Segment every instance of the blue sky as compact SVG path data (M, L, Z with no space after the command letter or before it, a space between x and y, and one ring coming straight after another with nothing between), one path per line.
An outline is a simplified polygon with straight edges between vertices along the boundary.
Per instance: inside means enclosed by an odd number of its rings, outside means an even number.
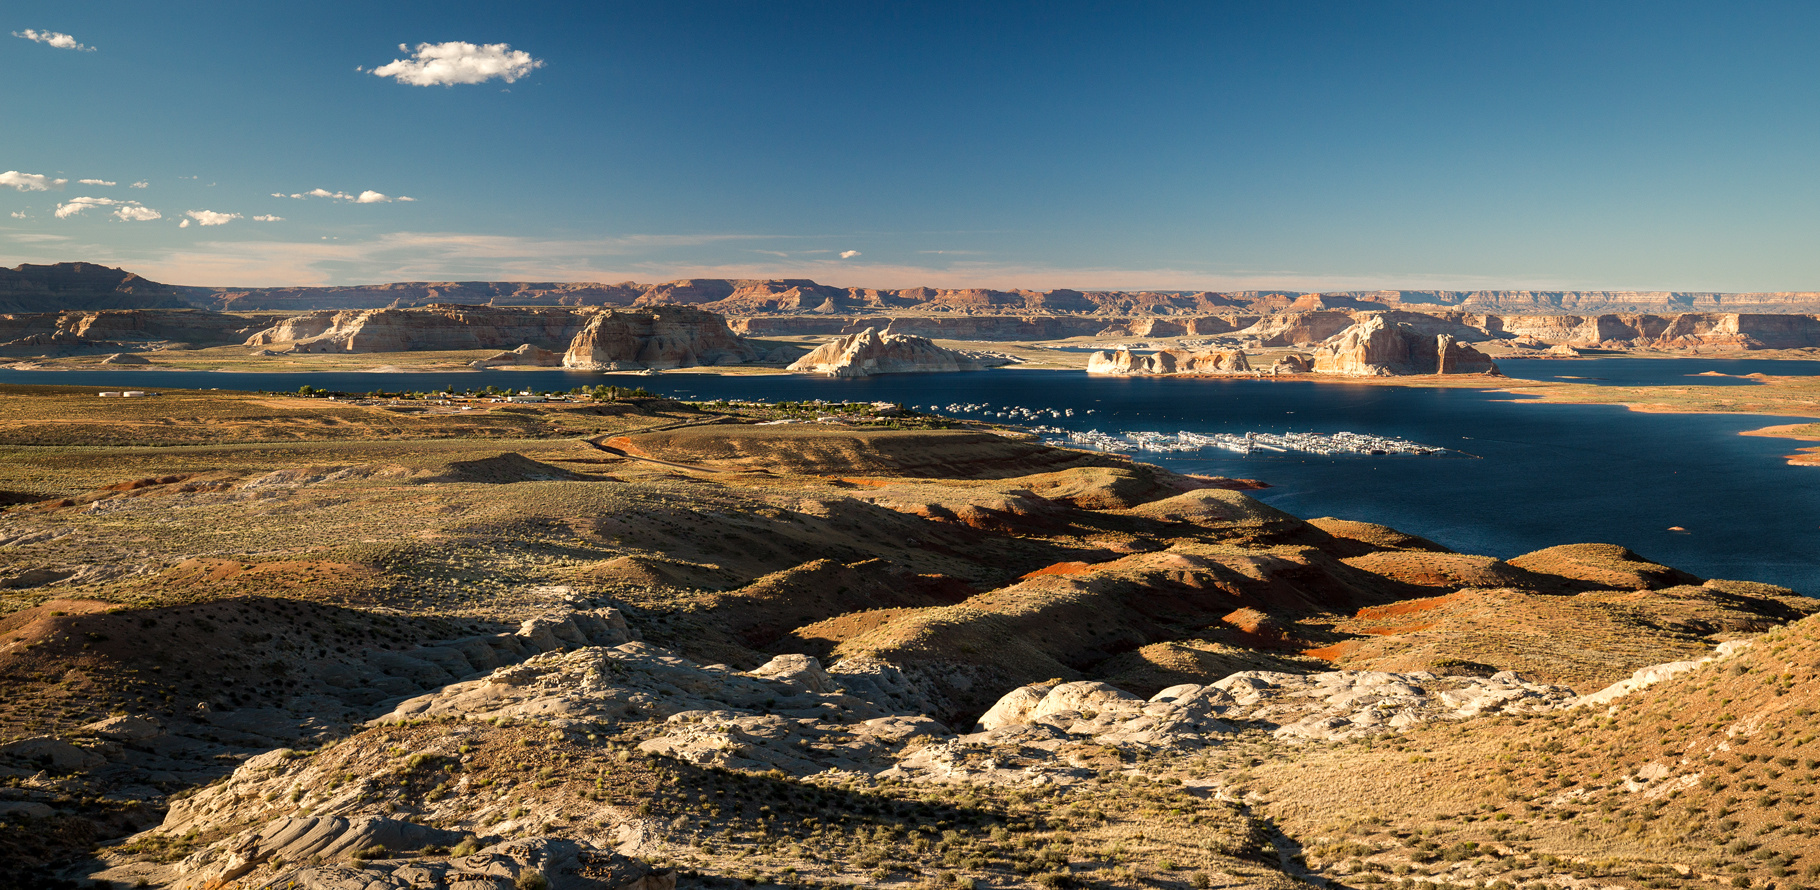
M11 0L0 9L0 78L0 204L0 263L91 259L179 284L268 285L455 279L656 281L682 277L807 277L841 285L1229 289L1481 288L1743 290L1820 290L1820 80L1811 63L1820 3L790 3L168 3ZM422 45L474 44L474 57L453 69L475 83L412 85Z

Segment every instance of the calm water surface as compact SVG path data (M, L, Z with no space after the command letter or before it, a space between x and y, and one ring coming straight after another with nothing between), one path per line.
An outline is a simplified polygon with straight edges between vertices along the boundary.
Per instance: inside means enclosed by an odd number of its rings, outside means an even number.
M603 382L637 385L682 398L882 400L922 406L968 403L1077 410L1074 418L1046 423L1079 429L1220 432L1350 431L1401 437L1471 455L1447 458L1205 454L1140 456L1181 471L1258 478L1274 486L1255 495L1298 516L1330 515L1383 523L1468 552L1508 557L1554 544L1591 541L1616 543L1700 575L1765 581L1820 595L1820 467L1789 467L1784 460L1803 442L1736 434L1790 419L1757 416L1643 414L1609 406L1527 404L1511 395L1451 389L1298 381L1091 378L1077 372L1001 371L846 380L670 374L648 378L542 371L417 374L367 373L270 374L123 370L66 372L0 371L0 382L90 385L100 388L209 388L281 391L305 384L340 391L468 389L489 385L546 390ZM1701 373L1820 373L1820 363L1756 360L1600 359L1509 361L1506 373L1528 379L1567 377L1614 385L1749 385L1735 378L1690 376Z

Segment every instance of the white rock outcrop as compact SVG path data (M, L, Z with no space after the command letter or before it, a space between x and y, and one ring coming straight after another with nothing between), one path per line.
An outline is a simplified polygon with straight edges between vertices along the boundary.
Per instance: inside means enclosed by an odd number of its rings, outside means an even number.
M1639 669L1630 677L1577 699L1572 703L1575 707L1608 704L1625 696L1681 674L1692 671L1711 663L1729 659L1751 648L1753 644L1748 640L1735 640L1720 644L1710 656L1695 660L1659 664Z
M1432 720L1460 720L1487 713L1534 713L1558 708L1573 699L1572 690L1559 686L1531 683L1508 671L1487 678L1365 671L1339 671L1310 674L1246 671L1207 685L1185 684L1164 690L1146 702L1100 682L1028 685L1005 695L981 720L972 738L988 744L1040 728L1059 738L1089 739L1097 744L1150 749L1194 748L1236 731L1236 723L1264 724L1279 737L1330 740L1397 731Z

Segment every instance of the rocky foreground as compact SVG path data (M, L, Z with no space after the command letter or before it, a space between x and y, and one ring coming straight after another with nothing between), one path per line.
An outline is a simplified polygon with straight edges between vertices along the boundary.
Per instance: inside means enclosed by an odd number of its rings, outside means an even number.
M1293 887L1313 882L1634 887L1675 880L1795 886L1820 849L1800 813L1816 766L1801 715L1815 706L1813 601L1768 585L1694 577L1612 545L1565 545L1507 560L1462 553L1367 522L1287 516L1243 494L1260 483L1189 476L979 430L891 429L904 418L851 414L845 427L756 425L771 414L715 414L653 398L434 417L304 398L182 392L118 407L15 389L0 431L0 579L0 879L29 887L57 877L173 887L644 887L696 886ZM130 448L86 450L21 444L93 422ZM244 445L196 447L209 431Z

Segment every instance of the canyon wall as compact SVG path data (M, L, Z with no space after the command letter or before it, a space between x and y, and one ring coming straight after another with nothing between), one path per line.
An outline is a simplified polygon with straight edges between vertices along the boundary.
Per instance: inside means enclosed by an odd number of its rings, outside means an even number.
M496 348L505 349L527 344L564 350L593 314L564 308L524 308L506 309L472 306L439 305L413 309L384 309L317 312L292 316L246 340L248 346L285 346L290 351L302 353L347 352L359 353Z
M743 363L760 359L758 350L728 328L724 318L709 312L682 306L663 306L645 310L538 307L501 308L439 305L419 308L317 312L289 317L245 339L248 346L278 348L297 353L356 353L509 349L520 357L560 351L564 367L588 370L621 370Z
M1779 314L1820 312L1820 292L1760 292L1738 293L1657 291L1401 290L1330 292L1268 291L1105 291L911 287L890 289L826 285L806 279L687 279L658 283L454 281L311 287L261 287L177 286L150 281L128 271L82 261L0 269L0 312L192 307L228 311L299 311L422 307L437 304L557 307L691 305L729 315L849 315L883 311L967 315L1213 316L1369 309L1449 310L1492 315L1580 315Z
M272 323L270 318L252 318L194 310L136 309L117 310L0 314L0 348L45 351L43 347L59 347L65 350L116 348L127 345L169 344L175 346L208 347L242 342L250 334Z

